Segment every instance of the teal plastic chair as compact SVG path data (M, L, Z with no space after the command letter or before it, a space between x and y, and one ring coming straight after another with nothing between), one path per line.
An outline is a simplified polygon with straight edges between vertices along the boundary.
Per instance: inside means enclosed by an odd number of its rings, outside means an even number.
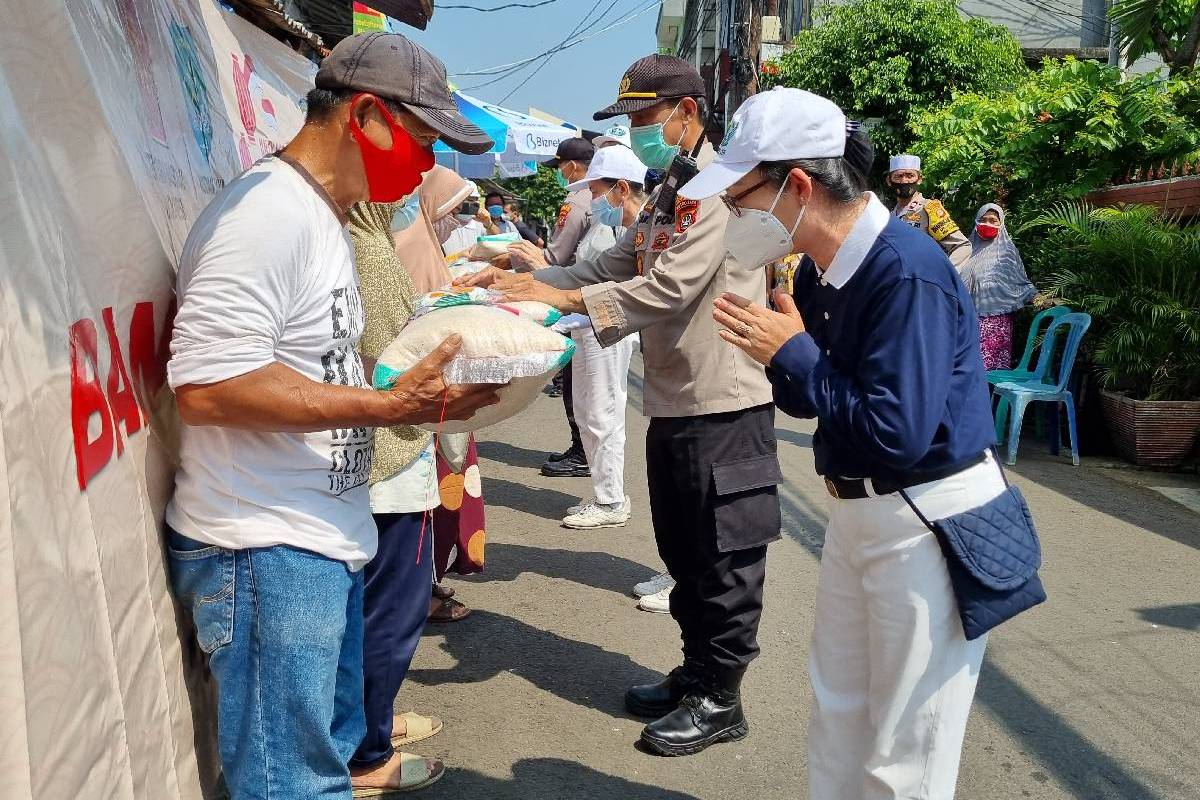
M1068 313L1053 320L1045 334L1036 367L1030 380L998 383L992 391L1000 402L1008 400L1011 407L1007 436L1007 465L1015 465L1023 418L1028 405L1035 402L1048 402L1062 405L1066 408L1073 465L1079 466L1079 458L1075 406L1070 384L1075 360L1083 337L1091 323L1091 316L1085 313ZM1066 336L1056 371L1054 367L1055 344L1058 336Z
M1008 370L988 370L987 375L989 384L993 386L1001 383L1024 382L1032 380L1036 374L1029 368L1045 332L1056 319L1073 311L1065 305L1056 305L1039 312L1032 320L1022 356L1016 368ZM1003 441L1008 421L1009 403L1007 398L1000 398L994 413L994 422L997 441Z

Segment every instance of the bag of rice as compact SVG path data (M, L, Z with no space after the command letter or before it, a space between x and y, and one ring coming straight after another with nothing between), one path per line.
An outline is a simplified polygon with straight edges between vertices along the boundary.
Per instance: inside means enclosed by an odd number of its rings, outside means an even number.
M488 260L507 253L509 245L521 241L520 235L514 231L506 234L487 235L478 237L476 244L470 251L470 257L474 260Z
M464 339L459 353L444 371L446 383L484 383L509 384L500 390L498 403L481 409L468 420L425 424L419 427L445 433L460 433L478 430L513 416L531 404L556 372L569 363L575 348L574 342L545 326L549 323L535 319L540 314L544 320L559 313L542 303L520 304L544 308L523 310L497 302L498 294L479 288L463 292L447 291L430 292L421 299L412 318L394 341L378 357L372 382L377 389L389 389L407 369L430 353L450 334L457 333Z

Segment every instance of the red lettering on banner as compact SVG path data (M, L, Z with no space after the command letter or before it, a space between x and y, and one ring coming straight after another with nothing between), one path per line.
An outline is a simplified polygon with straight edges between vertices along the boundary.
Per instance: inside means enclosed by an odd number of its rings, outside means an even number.
M148 409L165 382L165 367L168 356L174 302L169 306L161 336L155 337L154 304L147 301L136 304L130 323L128 361L117 333L112 307L104 308L101 315L106 331L109 354L106 392L102 389L99 360L97 327L91 318L77 320L69 329L71 376L71 418L79 487L83 492L91 480L112 460L114 449L118 458L124 453L124 444L120 427L123 422L125 438L139 431L149 419ZM89 424L97 414L101 422L100 431L94 441L89 438Z
M85 489L87 484L110 460L114 443L113 427L107 402L100 385L97 346L97 331L93 320L85 318L73 324L69 330L71 374L71 412L78 481L81 490ZM96 441L90 441L88 434L89 423L94 415L100 415L101 429ZM90 366L91 378L87 377Z
M123 455L124 445L119 424L124 423L126 436L131 436L141 428L141 415L125 365L120 345L114 326L112 307L103 309L102 315L108 337L110 356L110 365L107 384L107 399L112 416L117 457Z

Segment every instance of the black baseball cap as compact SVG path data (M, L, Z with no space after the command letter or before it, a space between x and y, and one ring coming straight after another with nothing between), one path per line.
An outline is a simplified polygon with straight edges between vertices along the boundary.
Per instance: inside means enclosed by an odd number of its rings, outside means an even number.
M398 33L371 32L354 35L341 40L321 63L315 79L317 89L364 91L395 101L438 132L443 141L457 151L472 155L486 153L495 143L485 132L460 113L449 91L446 71L442 62L426 50Z
M579 161L588 164L594 156L595 147L590 140L575 136L562 140L559 145L554 158L544 164L551 168L556 168L566 161Z
M662 55L651 55L640 59L630 66L621 79L616 102L592 116L598 121L647 109L664 100L687 97L703 97L706 93L704 82L700 74L688 61L674 56Z

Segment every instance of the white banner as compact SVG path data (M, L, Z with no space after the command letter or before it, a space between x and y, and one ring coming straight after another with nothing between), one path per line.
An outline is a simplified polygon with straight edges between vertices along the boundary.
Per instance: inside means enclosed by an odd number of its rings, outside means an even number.
M162 511L171 490L177 420L163 377L173 295L174 263L194 217L227 180L295 134L315 66L257 28L206 0L0 0L0 489L0 742L0 794L7 800L84 798L165 800L214 796L215 768L207 688L198 677L195 645L179 638L160 545Z

